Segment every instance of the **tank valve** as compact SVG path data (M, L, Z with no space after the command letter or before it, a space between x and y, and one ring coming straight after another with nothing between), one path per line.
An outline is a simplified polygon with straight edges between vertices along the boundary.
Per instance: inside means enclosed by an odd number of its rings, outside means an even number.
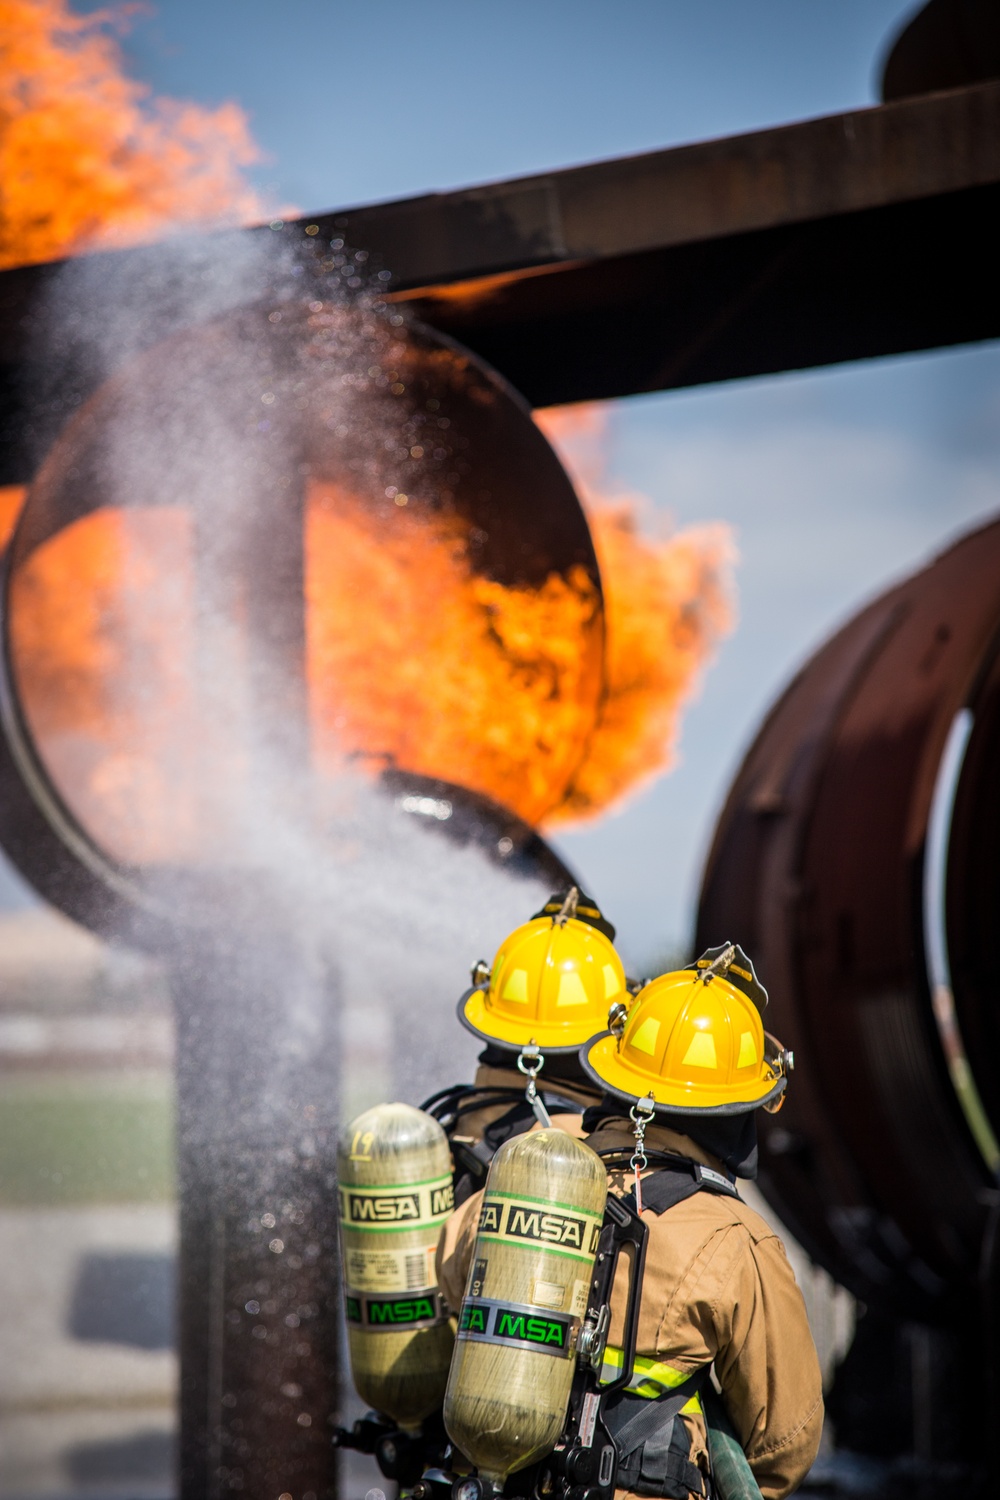
M600 1371L602 1365L610 1324L610 1307L605 1303L601 1307L595 1322L585 1324L580 1331L577 1344L577 1352L580 1359L596 1371Z
M502 1491L502 1486L498 1486L488 1479L478 1476L470 1476L456 1480L452 1488L452 1500L492 1500Z

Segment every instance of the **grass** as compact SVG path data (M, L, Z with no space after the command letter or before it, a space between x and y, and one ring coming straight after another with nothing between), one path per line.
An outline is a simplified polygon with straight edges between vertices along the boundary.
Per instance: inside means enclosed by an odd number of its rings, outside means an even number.
M116 1203L145 1203L170 1201L175 1194L173 1087L167 1074L10 1075L0 1078L0 1206L61 1206Z

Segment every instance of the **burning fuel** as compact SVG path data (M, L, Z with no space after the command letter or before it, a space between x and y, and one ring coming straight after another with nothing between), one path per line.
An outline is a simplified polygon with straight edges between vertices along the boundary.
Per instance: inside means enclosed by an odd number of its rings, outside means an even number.
M312 758L328 777L349 762L370 769L401 768L478 789L533 823L598 814L672 761L682 703L729 618L728 538L723 528L703 528L658 542L640 536L625 504L597 504L590 513L601 560L607 623L603 692L592 692L593 652L586 648L601 601L585 569L552 572L536 586L508 586L471 568L467 522L396 506L390 528L376 510L327 481L309 485L305 509L305 653ZM192 517L183 506L96 510L42 544L15 578L11 642L33 731L49 749L56 781L76 787L84 823L99 826L119 857L138 863L191 857L199 818L194 795L198 780L190 749L198 740L195 568ZM144 687L123 699L120 685L129 671Z
M731 621L731 538L721 525L651 536L640 526L641 498L611 494L600 467L600 414L580 409L542 414L538 422L574 468L598 553L601 579L584 560L562 569L536 566L530 578L482 565L479 522L448 500L455 486L446 417L425 412L403 424L383 414L384 445L410 456L449 451L447 465L414 481L412 475L356 474L347 483L311 474L301 503L308 736L313 764L328 776L339 766L404 769L466 785L540 825L597 816L674 762L682 707ZM18 575L13 647L33 724L48 746L57 778L75 786L83 820L100 823L121 858L143 862L190 856L188 833L201 818L193 788L205 774L182 750L199 715L195 637L198 609L191 506L180 481L171 506L98 508L43 543ZM91 246L130 243L183 223L252 218L263 211L240 173L257 155L240 111L230 104L214 112L155 98L127 76L108 14L76 17L64 0L0 0L4 23L0 54L1 265L36 260ZM19 490L0 494L0 525L9 531L20 504ZM144 689L123 705L120 685L124 664ZM143 316L156 316L156 299L145 298ZM437 486L437 502L428 505L428 481ZM239 756L229 747L227 781Z
M307 505L307 655L315 749L327 766L346 756L374 768L403 768L480 790L534 824L545 818L574 777L594 721L597 662L591 644L601 596L584 567L551 573L535 585L504 584L471 568L468 526L457 518L431 518L406 511L388 528L362 503L316 485Z
M601 571L605 612L604 691L586 756L550 822L562 822L597 816L676 763L683 705L695 692L720 640L733 628L735 613L732 573L736 552L730 528L723 523L711 523L664 535L641 527L651 508L647 496L618 492L605 477L608 411L595 405L536 413L536 419L569 468L590 523Z
M88 248L135 244L181 224L245 223L264 217L265 208L245 180L242 170L259 158L242 111L230 102L212 111L190 103L152 97L148 88L128 77L113 31L127 23L127 8L75 16L66 0L0 0L0 267L51 259Z
M304 509L305 666L311 751L315 767L328 779L348 763L376 772L398 767L479 790L534 823L596 815L671 763L682 706L714 644L729 624L729 538L723 527L700 528L663 539L644 537L635 527L635 499L604 497L583 481L602 570L606 631L602 674L593 636L601 601L592 578L580 564L527 583L502 582L476 568L469 516L433 510L398 487L380 507L330 480L315 477L306 486ZM26 711L58 784L68 787L85 826L98 828L108 849L131 864L194 858L210 808L231 799L246 767L236 742L199 721L195 522L188 507L161 504L98 509L77 519L35 549L13 580L12 645ZM582 417L566 421L550 413L542 421L572 450ZM8 491L5 508L12 522L20 492ZM220 746L214 770L206 763L205 746ZM123 695L124 680L142 687Z

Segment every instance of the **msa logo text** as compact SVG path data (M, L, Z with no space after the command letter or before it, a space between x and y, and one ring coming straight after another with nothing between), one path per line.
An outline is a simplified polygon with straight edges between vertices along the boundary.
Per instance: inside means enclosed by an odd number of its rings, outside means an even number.
M435 1319L436 1310L432 1299L423 1297L405 1300L401 1299L370 1299L367 1306L368 1323L373 1326L397 1325Z
M564 1322L549 1318L528 1315L515 1310L497 1308L495 1316L494 1331L497 1338L546 1346L552 1345L561 1350L565 1348L568 1328Z
M478 1227L480 1232L487 1232L496 1234L500 1232L504 1204L493 1200L486 1199L483 1203Z
M479 1228L481 1232L500 1234L505 1237L564 1247L583 1253L594 1253L599 1235L599 1226L573 1216L485 1199L481 1213ZM506 1207L506 1223L502 1219Z
M436 1216L450 1214L454 1207L454 1188L452 1182L444 1186L432 1189L431 1198L431 1215Z
M351 1223L396 1223L420 1218L418 1194L410 1194L373 1196L348 1194L348 1216Z
M474 1332L482 1334L487 1333L488 1308L464 1303L461 1309L459 1327L462 1332Z
M512 1343L540 1347L551 1353L569 1352L572 1319L536 1314L523 1308L467 1298L462 1305L459 1323L459 1334L495 1343Z
M511 1236L583 1250L585 1246L587 1225L585 1221L565 1215L510 1206L506 1233Z

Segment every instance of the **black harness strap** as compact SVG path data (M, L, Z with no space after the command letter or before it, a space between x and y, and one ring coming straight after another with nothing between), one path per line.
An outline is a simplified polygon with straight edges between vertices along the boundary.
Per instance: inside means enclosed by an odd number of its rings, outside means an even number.
M536 1120L523 1089L461 1083L440 1091L423 1102L422 1109L438 1121L449 1138L454 1166L454 1202L456 1209L484 1185L494 1153L508 1140L528 1130ZM505 1104L510 1107L485 1128L480 1141L456 1140L463 1117L482 1109ZM582 1114L585 1106L550 1089L540 1089L539 1095L549 1112Z
M703 1495L707 1493L704 1473L689 1460L690 1440L686 1426L680 1419L681 1410L708 1380L708 1367L697 1372L680 1386L658 1398L645 1398L626 1391L610 1399L603 1411L605 1423L619 1453L616 1487L644 1496L668 1497L672 1500L687 1500L691 1494Z
M658 1398L641 1397L627 1391L619 1393L606 1403L605 1416L609 1429L618 1441L624 1453L629 1453L640 1447L664 1422L680 1411L701 1388L705 1377L701 1370L677 1387Z
M501 1104L509 1104L511 1109L487 1129L495 1129L502 1122L534 1120L534 1116L526 1100L524 1089L472 1084L464 1084L450 1087L431 1096L419 1107L438 1121L449 1135L454 1133L463 1117L478 1110ZM556 1090L543 1088L538 1091L549 1112L582 1114L585 1107L582 1103L562 1095ZM517 1131L510 1130L496 1141L497 1146Z
M649 1208L660 1215L700 1191L707 1191L716 1195L740 1198L735 1185L722 1174L692 1161L682 1160L684 1165L677 1167L672 1165L654 1172L642 1180L643 1209ZM634 1194L628 1194L629 1198L634 1202Z
M689 1400L706 1386L710 1374L707 1365L674 1389L655 1399L624 1390L602 1403L602 1415L619 1453L616 1486L642 1496L687 1500L690 1495L708 1496L705 1474L690 1460L690 1436L680 1413ZM659 1215L701 1191L739 1199L738 1191L729 1177L677 1153L650 1151L646 1157L657 1169L642 1179L643 1207ZM609 1167L628 1165L631 1152L615 1149L597 1152ZM625 1202L635 1211L634 1192L624 1195Z
M739 1199L739 1195L734 1181L727 1175L678 1154L651 1150L647 1154L647 1160L658 1169L642 1179L643 1208L652 1208L659 1215L701 1190ZM630 1165L631 1151L619 1148L610 1148L596 1152L610 1169ZM634 1209L634 1194L627 1194L626 1199Z

